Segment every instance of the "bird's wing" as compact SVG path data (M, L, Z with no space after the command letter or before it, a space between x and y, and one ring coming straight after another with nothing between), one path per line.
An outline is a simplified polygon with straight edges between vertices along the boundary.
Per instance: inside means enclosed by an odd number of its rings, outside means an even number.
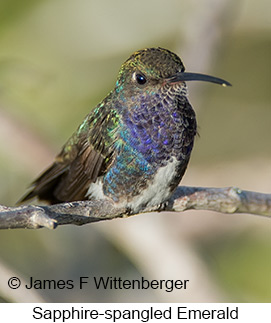
M91 182L95 182L100 175L104 174L114 159L114 143L117 135L118 117L114 110L108 113L96 109L97 111L88 116L76 132L65 145L60 153L56 158L53 164L33 182L32 190L28 194L22 198L21 203L36 196L40 199L51 203L55 203L80 200L86 199L86 193Z

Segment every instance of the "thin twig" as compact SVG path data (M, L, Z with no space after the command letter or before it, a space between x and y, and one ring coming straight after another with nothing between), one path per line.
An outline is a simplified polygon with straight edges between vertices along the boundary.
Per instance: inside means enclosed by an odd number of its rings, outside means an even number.
M109 200L94 200L92 201L81 201L44 206L27 205L16 207L9 207L0 205L0 229L17 228L23 228L36 229L42 227L53 229L60 225L68 224L81 225L94 222L135 215L124 207L120 207ZM142 209L140 213L163 211L181 212L191 209L210 210L228 214L237 213L246 213L271 217L271 194L267 194L242 190L233 187L225 188L212 188L190 187L181 186L176 189L170 200L162 206Z

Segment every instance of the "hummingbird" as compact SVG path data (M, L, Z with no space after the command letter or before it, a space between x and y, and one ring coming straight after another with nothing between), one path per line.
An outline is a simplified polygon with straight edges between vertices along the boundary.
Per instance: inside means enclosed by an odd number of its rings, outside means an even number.
M188 100L186 81L203 81L216 83L225 86L231 85L227 81L209 75L194 73L187 73L181 60L175 53L160 47L155 48L148 48L134 52L121 66L114 88L85 118L81 124L64 146L51 165L33 182L31 191L24 196L20 203L35 197L51 204L81 200L100 199L109 199L120 206L124 206L133 213L137 213L145 207L153 207L161 205L167 201L180 182L187 168L197 131L196 115Z

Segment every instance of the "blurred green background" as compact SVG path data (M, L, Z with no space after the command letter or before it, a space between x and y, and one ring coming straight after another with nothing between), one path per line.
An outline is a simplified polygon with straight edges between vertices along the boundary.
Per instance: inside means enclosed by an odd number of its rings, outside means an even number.
M201 0L140 0L136 1L82 0L0 0L0 204L13 205L24 194L28 185L52 160L54 156L90 110L102 99L113 86L121 63L135 50L146 47L159 46L168 48L181 56L188 71L212 74L224 78L233 84L232 88L224 88L210 84L189 83L190 99L197 113L200 135L197 139L188 169L182 184L194 186L237 186L247 190L271 192L271 128L270 89L271 61L271 5L269 0ZM246 215L226 215L202 211L192 211L180 214L166 213L146 214L123 220L116 220L78 227L66 226L53 230L8 230L0 232L0 299L4 302L50 301L55 302L271 302L271 227L269 219ZM35 279L71 279L77 282L80 276L116 276L125 279L136 279L142 276L148 279L190 279L189 289L170 293L156 290L143 292L127 290L97 291L93 285L83 289L32 291L21 289L13 291L6 289L7 279L15 274L27 282L31 275Z

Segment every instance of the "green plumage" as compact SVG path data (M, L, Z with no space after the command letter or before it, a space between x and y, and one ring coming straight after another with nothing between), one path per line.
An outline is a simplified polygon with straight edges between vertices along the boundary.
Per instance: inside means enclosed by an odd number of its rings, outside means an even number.
M108 95L86 118L66 144L51 166L39 177L34 181L32 189L21 201L25 201L36 196L40 199L53 203L98 198L107 198L112 199L117 203L121 203L134 210L139 210L142 206L159 204L165 202L179 183L186 169L191 153L196 132L196 121L195 114L188 100L185 80L198 80L209 81L221 84L229 84L223 80L199 74L185 73L183 64L178 56L168 50L160 48L150 48L135 52L122 66L114 88Z

